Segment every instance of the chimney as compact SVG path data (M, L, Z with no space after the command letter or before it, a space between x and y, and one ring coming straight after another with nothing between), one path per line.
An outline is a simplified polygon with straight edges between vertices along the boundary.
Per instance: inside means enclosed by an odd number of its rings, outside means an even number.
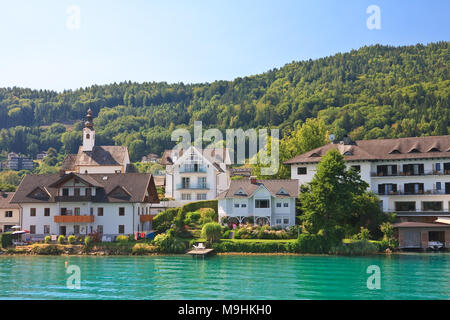
M256 176L250 176L250 180L251 184L256 184L257 179Z

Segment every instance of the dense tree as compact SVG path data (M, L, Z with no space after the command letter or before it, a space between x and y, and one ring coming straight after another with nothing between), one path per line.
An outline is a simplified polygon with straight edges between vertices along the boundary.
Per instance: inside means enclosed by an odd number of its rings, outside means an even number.
M302 192L300 196L300 204L302 225L305 231L312 234L321 234L331 239L340 240L344 236L353 234L359 231L360 227L370 227L371 231L376 230L383 216L383 214L379 206L379 200L375 195L367 191L368 184L361 179L358 172L352 169L346 169L344 158L336 149L332 149L324 156L318 165L316 174L310 183L302 186Z
M130 146L128 135L145 143L133 146L136 150L135 157L151 152L161 154L164 149L171 148L170 134L173 129L183 127L191 129L195 120L201 120L205 129L215 127L224 130L228 128L247 128L277 127L286 136L309 118L322 118L327 130L339 139L349 133L351 137L360 139L434 135L448 135L450 114L449 101L449 41L425 45L396 47L376 45L363 47L358 50L319 59L290 63L279 69L274 69L260 75L202 84L133 83L129 81L60 92L19 88L0 88L0 151L12 151L31 156L50 147L54 148L60 153L76 152L76 142L80 145L82 124L87 109L91 108L95 116L96 139L99 144L124 144Z

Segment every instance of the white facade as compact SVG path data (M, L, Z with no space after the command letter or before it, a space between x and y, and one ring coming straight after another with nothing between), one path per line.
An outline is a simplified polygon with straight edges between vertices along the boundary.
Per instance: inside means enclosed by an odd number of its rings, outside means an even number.
M250 195L246 196L241 196L237 195L233 197L222 198L218 200L218 208L219 222L223 217L227 217L229 221L234 221L237 223L245 223L251 216L256 224L268 224L272 226L279 226L285 228L295 225L296 209L296 197L278 196L273 194L262 184L257 190Z
M216 198L218 194L224 191L228 188L230 182L230 178L226 163L221 159L216 159L218 160L215 164L206 157L195 147L191 147L179 158L173 157L174 164L166 166L166 179L165 194L167 198L172 198L176 201L181 201L186 202L205 200L211 200Z
M415 216L419 216L423 217L436 215L443 216L450 216L450 158L438 158L434 159L418 159L396 160L374 161L347 161L347 167L355 166L359 166L361 178L368 183L370 190L377 194L380 198L383 211L388 212L396 212L398 217ZM299 180L301 185L311 181L315 174L318 163L291 164L291 178Z

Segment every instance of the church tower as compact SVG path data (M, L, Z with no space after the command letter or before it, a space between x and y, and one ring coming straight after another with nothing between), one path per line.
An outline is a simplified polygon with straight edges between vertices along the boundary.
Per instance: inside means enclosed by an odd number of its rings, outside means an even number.
M89 109L86 118L85 127L83 130L83 140L82 151L92 151L94 147L95 143L95 131L93 127L92 114L92 112L90 108Z

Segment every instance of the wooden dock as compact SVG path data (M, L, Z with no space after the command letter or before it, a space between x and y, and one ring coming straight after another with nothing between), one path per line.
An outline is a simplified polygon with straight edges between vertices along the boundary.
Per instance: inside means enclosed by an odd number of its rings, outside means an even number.
M214 250L215 249L195 249L188 252L186 253L193 256L194 257L202 256L203 257L213 255L215 253Z

